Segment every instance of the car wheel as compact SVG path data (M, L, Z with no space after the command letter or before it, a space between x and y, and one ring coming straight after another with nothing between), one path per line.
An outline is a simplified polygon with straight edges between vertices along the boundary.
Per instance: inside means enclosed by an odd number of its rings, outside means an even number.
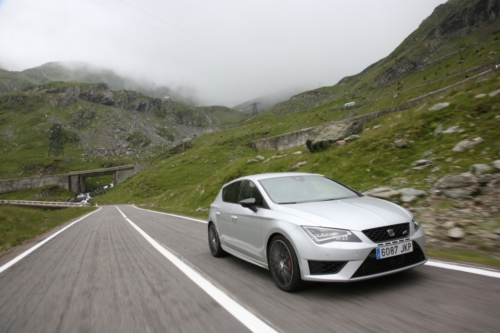
M208 238L209 246L211 253L214 257L220 257L224 255L225 253L220 244L220 242L217 231L214 224L212 223L211 222L208 228Z
M300 275L300 270L296 254L289 241L283 236L279 235L274 238L271 243L269 253L269 267L274 280L277 285L280 289L288 292L298 290L302 285L302 281Z

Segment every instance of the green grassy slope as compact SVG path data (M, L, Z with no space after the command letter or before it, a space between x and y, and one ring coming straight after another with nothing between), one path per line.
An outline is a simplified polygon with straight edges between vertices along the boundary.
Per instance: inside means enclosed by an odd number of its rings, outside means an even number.
M21 207L0 205L0 254L12 247L20 244L25 241L50 230L59 225L95 210L95 207L72 208L58 209L54 210L28 207Z
M0 194L0 200L17 200L50 201L67 201L75 196L75 194L68 190L63 188L56 185L48 185L35 189L18 191L9 193Z
M185 138L208 131L215 131L221 128L233 126L246 120L249 116L224 107L193 107L176 101L173 106L158 99L152 99L139 93L127 91L113 91L116 106L110 106L72 97L71 92L76 90L91 91L95 94L107 92L105 86L99 86L87 83L61 82L49 82L22 92L12 92L0 94L0 152L2 156L0 160L0 179L25 177L136 163L147 163L152 157L165 151ZM55 122L63 125L64 156L48 156L51 134L50 130ZM97 148L108 150L107 157L95 152ZM150 108L145 111L140 108L144 106ZM134 149L127 152L128 147Z
M451 173L464 172L474 163L489 163L493 160L500 159L500 120L494 117L500 114L500 94L494 97L474 98L481 93L488 93L500 87L500 75L496 74L485 81L471 83L465 87L449 91L440 96L430 99L411 109L383 116L365 125L365 129L381 124L378 130L364 130L360 139L344 146L317 153L305 152L301 147L285 151L256 151L245 146L251 139L261 137L265 131L272 130L274 134L292 129L300 124L315 125L325 119L334 118L333 112L320 112L314 109L295 113L286 117L267 115L253 119L238 128L207 135L195 141L193 148L167 159L158 158L156 165L110 190L108 194L99 199L99 203L132 203L183 214L205 217L207 213L194 212L199 207L207 208L223 184L237 177L255 173L288 171L299 162L308 162L297 171L320 173L332 177L360 191L381 186L392 186L396 188L411 186L428 191L438 178ZM465 153L455 153L451 150L460 140L481 136L485 142ZM433 158L439 170L432 173L432 168L416 171L412 170L414 161L424 158L424 153L431 151L428 158ZM463 129L464 133L434 136L434 130L439 124L445 128L458 125ZM392 142L402 137L409 142L409 149L395 149ZM434 103L449 101L451 106L436 112L428 110ZM269 162L247 162L259 155L266 157L287 155ZM274 128L269 125L274 123L281 124ZM291 154L301 150L299 155Z

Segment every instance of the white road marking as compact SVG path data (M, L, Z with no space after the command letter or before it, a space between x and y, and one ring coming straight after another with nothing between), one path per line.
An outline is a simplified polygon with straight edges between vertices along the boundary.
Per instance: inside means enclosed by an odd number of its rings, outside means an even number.
M103 208L101 206L99 209L84 216L65 227L47 238L41 242L29 249L7 263L0 267L0 273L1 273L21 260L33 252L52 239L64 231L80 221L95 213L99 211L99 210Z
M152 210L144 209L145 208L140 208L134 205L131 206L137 209L155 213L164 215L176 217L185 219L201 223L207 224L208 222L208 221L192 218L184 216L171 214L167 213L160 212Z
M163 247L140 228L133 222L117 207L116 207L125 219L129 223L156 249L171 262L189 278L209 295L252 332L278 332L242 306L207 280L172 253Z
M481 268L470 266L459 265L451 263L433 260L429 260L425 265L451 270L461 271L464 272L496 278L500 278L500 272L493 270L489 270ZM208 223L207 221L196 219L178 215L171 214L140 208L134 205L134 208L155 213L181 218L198 222L203 223Z
M500 278L500 272L494 270L490 270L469 266L463 266L455 264L444 262L430 260L424 265L446 269L459 271L496 278Z

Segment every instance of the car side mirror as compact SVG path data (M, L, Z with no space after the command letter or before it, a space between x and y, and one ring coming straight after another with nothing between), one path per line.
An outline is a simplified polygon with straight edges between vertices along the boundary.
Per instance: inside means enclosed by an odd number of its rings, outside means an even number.
M255 198L249 198L242 200L239 202L242 207L248 208L253 211L256 212L257 212L257 208L255 204L256 201Z

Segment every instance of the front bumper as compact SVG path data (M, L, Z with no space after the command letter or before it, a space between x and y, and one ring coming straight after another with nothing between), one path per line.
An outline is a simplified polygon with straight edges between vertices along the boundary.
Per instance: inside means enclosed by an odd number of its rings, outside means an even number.
M334 242L320 245L313 242L301 228L297 228L290 234L297 254L300 266L302 279L308 281L341 282L358 281L395 273L413 268L423 264L428 260L425 251L425 237L422 227L410 237L404 239L413 241L414 251L410 253L379 260L374 257L374 251L379 245L371 241L361 232L352 231L363 241L350 243Z

